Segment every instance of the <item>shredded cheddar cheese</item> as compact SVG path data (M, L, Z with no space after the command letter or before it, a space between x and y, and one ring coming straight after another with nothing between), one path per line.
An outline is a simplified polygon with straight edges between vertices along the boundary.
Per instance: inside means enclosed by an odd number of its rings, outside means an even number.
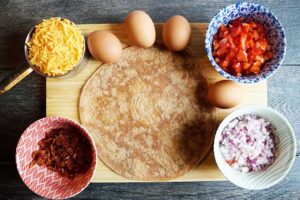
M75 24L70 21L66 19L56 18L52 18L41 21L41 23L35 26L35 30L30 40L27 44L29 48L29 59L30 63L34 65L39 71L47 75L51 76L64 75L75 67L79 62L82 56L84 49L84 39L80 31Z

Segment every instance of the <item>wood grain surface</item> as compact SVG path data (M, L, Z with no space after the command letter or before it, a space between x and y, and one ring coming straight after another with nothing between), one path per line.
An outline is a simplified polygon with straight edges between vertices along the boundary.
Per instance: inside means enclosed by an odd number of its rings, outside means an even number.
M14 68L25 62L23 50L25 36L32 26L44 18L52 16L61 16L69 18L77 23L120 23L128 11L135 9L142 9L148 12L155 22L163 22L172 15L181 14L188 18L190 22L208 22L219 9L236 1L213 0L207 1L196 0L192 1L186 0L145 1L129 0L120 1L116 0L96 0L86 1L82 0L56 1L43 0L39 1L29 0L1 0L0 5L0 80ZM298 148L295 164L286 178L279 184L269 189L261 191L248 191L237 187L227 181L221 182L169 183L152 183L92 184L76 198L81 199L230 199L300 199L300 160ZM29 124L45 115L45 79L33 73L27 77L12 90L0 97L0 199L40 199L25 187L16 171L14 158L16 144L22 132ZM300 2L296 0L264 0L266 1L254 1L263 4L274 12L284 26L287 36L288 45L284 63L277 73L268 80L268 105L285 115L292 125L297 136L298 144L300 144L300 89L299 85L300 79L299 73L300 69L300 30Z

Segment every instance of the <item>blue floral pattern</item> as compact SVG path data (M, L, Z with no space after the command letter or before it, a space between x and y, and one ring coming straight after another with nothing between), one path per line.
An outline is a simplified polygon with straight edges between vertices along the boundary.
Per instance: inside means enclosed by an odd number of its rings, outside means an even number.
M283 60L286 50L286 39L284 30L281 24L275 15L270 11L262 6L261 5L247 2L242 2L244 3L239 3L228 6L218 12L212 19L209 25L206 33L205 46L206 51L209 59L214 68L223 76L228 79L241 83L256 83L266 79L275 73L280 66ZM230 74L223 70L215 61L212 54L212 45L213 37L217 32L221 24L227 25L229 21L236 19L236 18L241 17L248 19L251 19L256 22L263 24L265 28L267 33L267 37L272 47L273 53L273 58L265 63L260 74L258 75L253 75L238 77Z

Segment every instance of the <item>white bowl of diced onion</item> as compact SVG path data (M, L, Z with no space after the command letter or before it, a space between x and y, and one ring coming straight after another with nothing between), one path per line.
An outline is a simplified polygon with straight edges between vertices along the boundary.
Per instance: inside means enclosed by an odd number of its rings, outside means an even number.
M214 154L217 165L224 176L231 182L240 187L251 190L256 190L265 189L273 186L282 180L289 172L295 160L297 144L294 132L290 124L284 116L275 110L269 107L253 106L248 106L237 109L226 117L219 126L214 139Z

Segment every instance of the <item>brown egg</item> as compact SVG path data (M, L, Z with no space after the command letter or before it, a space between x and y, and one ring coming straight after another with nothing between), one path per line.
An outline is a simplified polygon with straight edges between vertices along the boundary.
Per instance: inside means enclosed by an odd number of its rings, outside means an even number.
M149 15L143 11L137 10L129 13L126 17L124 22L125 30L129 39L134 45L145 48L151 47L154 43L155 42L156 34L155 27L153 22Z
M227 80L223 80L218 82L211 86L208 93L208 98L209 100L214 106L225 109L234 107L241 103L243 99L244 93L244 92L241 85L232 81Z
M113 34L109 32L105 31L95 31L90 34L89 34L87 42L88 46L88 48L91 54L95 59L105 63L114 63L118 61L121 55L122 50L122 46L121 43L117 37Z
M191 27L188 21L183 16L178 15L174 16L173 16L167 20L167 21L163 26L162 34L164 43L168 48L169 50L174 51L178 51L182 50L187 47L191 37Z

